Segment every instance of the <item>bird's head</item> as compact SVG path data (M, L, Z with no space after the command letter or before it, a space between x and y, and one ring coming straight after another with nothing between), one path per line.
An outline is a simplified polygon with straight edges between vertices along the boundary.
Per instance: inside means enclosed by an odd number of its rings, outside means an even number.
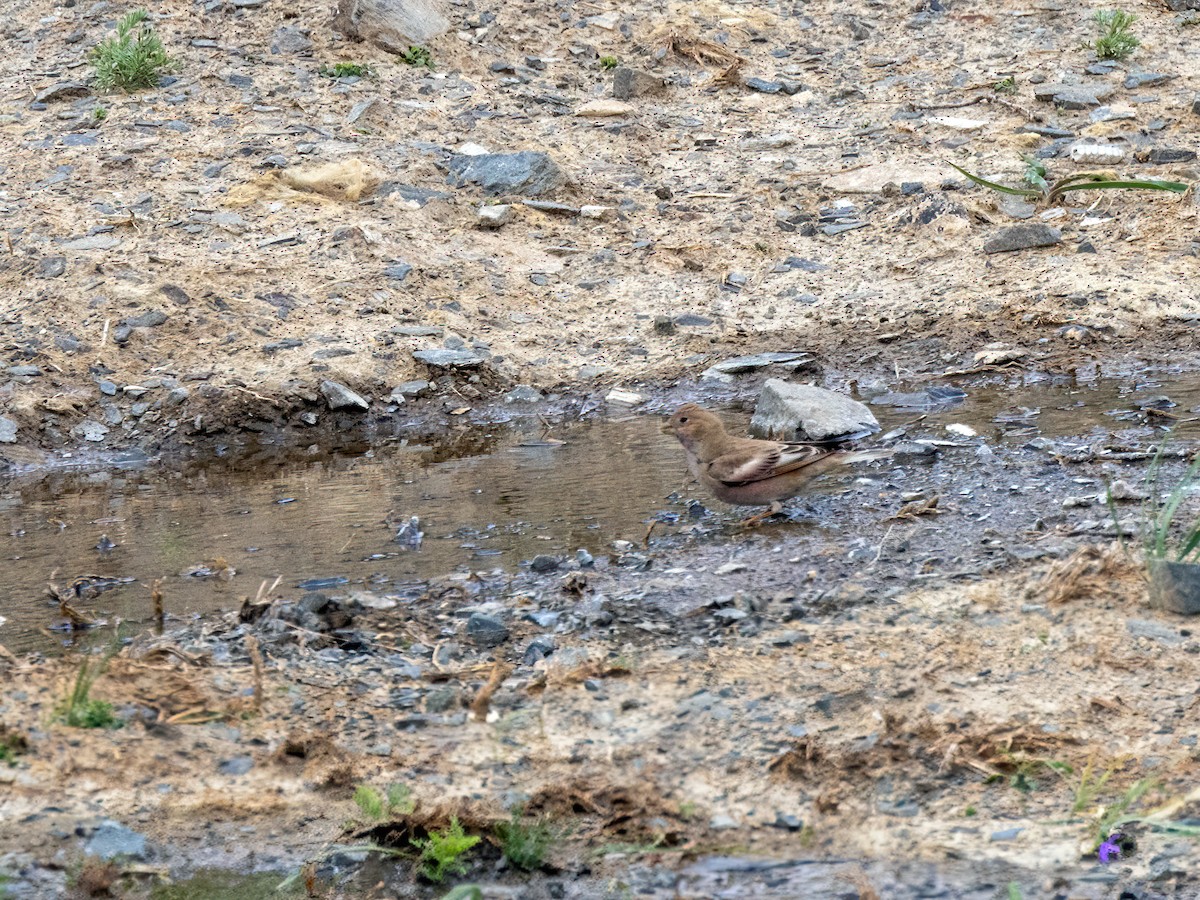
M723 432L723 427L717 416L694 403L687 403L680 407L667 423L667 430L675 435L687 450L694 453L705 438Z

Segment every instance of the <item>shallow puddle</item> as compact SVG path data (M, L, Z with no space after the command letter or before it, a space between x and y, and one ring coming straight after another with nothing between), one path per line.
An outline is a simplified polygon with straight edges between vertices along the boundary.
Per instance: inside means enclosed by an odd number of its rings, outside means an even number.
M15 651L52 648L69 637L46 629L63 620L45 592L49 580L62 587L83 576L117 581L97 594L85 589L76 606L93 617L141 624L151 619L151 582L162 578L166 612L173 617L235 607L264 581L282 576L281 589L371 590L382 594L449 571L514 570L538 554L604 553L614 539L640 541L651 518L684 509L666 499L686 483L682 452L654 415L583 426L480 432L448 448L384 445L362 454L221 463L182 473L155 468L57 472L0 483L0 529L8 536L0 598L0 642ZM975 442L963 425L991 445L1017 448L1034 436L1079 436L1086 442L1120 432L1144 445L1156 440L1154 430L1200 406L1200 380L1183 383L995 382L965 387L965 400L920 385L872 405L886 431L906 426L909 437ZM424 540L395 541L401 525L415 515ZM972 453L944 456L938 466L971 466ZM1163 395L1177 405L1161 410L1141 409ZM730 425L745 423L746 415L730 413ZM688 495L709 502L693 487Z

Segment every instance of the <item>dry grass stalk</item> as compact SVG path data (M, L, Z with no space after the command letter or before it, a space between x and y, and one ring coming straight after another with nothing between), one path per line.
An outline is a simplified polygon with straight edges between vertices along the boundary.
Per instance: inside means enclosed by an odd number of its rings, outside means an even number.
M253 666L254 679L253 692L253 707L255 712L261 712L263 697L264 664L258 640L251 634L246 634L245 639L245 645Z
M493 666L489 679L480 690L470 705L470 709L473 719L480 722L486 721L492 696L512 670L512 666L499 660Z
M1057 561L1050 566L1043 579L1045 601L1050 605L1059 605L1086 598L1106 597L1116 599L1124 595L1120 588L1121 583L1133 576L1138 570L1133 561L1116 546L1106 547L1086 546L1078 549L1065 559Z
M668 51L703 66L720 66L721 70L715 78L716 81L730 83L735 81L746 60L742 57L719 44L694 36L673 30L667 32L661 39L662 46Z
M881 900L881 896L864 870L860 869L854 872L842 875L841 879L852 885L857 892L859 900Z
M165 616L163 604L163 596L162 589L163 579L159 578L154 580L151 586L151 595L156 633L160 635L163 633L165 622Z

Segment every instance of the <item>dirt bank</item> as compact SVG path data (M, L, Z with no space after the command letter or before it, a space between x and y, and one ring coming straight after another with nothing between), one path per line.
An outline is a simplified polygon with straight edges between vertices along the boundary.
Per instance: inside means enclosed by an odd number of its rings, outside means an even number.
M1141 48L1128 63L1090 74L1088 13L1055 3L977 9L812 3L796 8L719 5L560 9L533 2L455 13L452 32L430 43L435 69L415 68L375 48L338 39L321 4L162 6L154 20L178 66L165 87L126 96L73 87L30 102L54 84L86 82L85 51L109 31L117 8L34 2L4 26L15 50L0 63L7 254L0 258L8 380L0 391L10 462L33 448L175 448L293 427L322 439L357 423L330 413L322 381L348 385L371 405L358 422L386 416L394 389L411 380L434 381L431 404L442 414L490 405L518 384L579 395L670 382L740 352L806 348L834 371L892 378L967 368L990 342L1026 349L1025 363L1064 370L1148 361L1187 368L1199 307L1192 288L1195 206L1190 196L1094 192L1043 218L1062 233L1059 245L1014 253L983 253L985 241L1034 212L967 184L944 161L1019 180L1021 152L1043 152L1057 176L1078 170L1065 156L1073 139L1107 140L1126 151L1128 175L1194 178L1187 151L1196 141L1185 17L1139 3ZM481 190L447 184L445 161L463 151L547 151L567 179L548 211L514 202L511 222L498 229L477 227ZM664 77L667 86L610 118L577 113L612 90L602 56ZM1035 100L1037 87L1074 80L1107 99L1103 115ZM709 41L745 59L732 85L685 55L689 38ZM342 60L369 65L369 77L324 78L321 68ZM457 369L413 358L424 349L459 350ZM293 174L341 166L341 177L318 179L318 194ZM746 85L753 77L799 91L764 93ZM587 204L608 208L597 220L577 214ZM1010 76L1016 93L992 90Z

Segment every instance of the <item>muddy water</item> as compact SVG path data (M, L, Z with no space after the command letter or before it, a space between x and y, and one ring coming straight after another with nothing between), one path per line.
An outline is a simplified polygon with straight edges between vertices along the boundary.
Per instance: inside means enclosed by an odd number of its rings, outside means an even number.
M666 498L683 487L685 471L679 447L653 415L584 426L475 434L442 448L387 444L359 454L305 456L214 465L186 473L155 468L57 472L0 483L0 533L6 536L0 592L0 642L15 651L52 648L69 638L46 629L62 620L44 591L50 579L62 586L82 575L128 580L76 604L82 611L109 622L146 623L151 613L150 583L161 577L167 613L176 617L231 608L277 575L290 591L318 578L334 589L399 590L422 579L458 570L514 570L537 554L602 553L616 539L639 541L653 516L681 510ZM1185 418L1200 405L1200 380L1183 383L994 382L966 387L966 399L910 396L928 385L907 388L908 397L886 396L874 408L885 429L906 428L909 436L984 442L1016 450L1033 436L1077 436L1085 443L1119 432L1132 441L1151 442L1167 419L1139 408L1160 395L1177 403L1168 412ZM416 515L425 537L417 549L393 541L398 524ZM938 466L971 465L971 454L947 455ZM745 414L729 413L730 424L745 422ZM976 431L980 438L965 437L958 424Z

